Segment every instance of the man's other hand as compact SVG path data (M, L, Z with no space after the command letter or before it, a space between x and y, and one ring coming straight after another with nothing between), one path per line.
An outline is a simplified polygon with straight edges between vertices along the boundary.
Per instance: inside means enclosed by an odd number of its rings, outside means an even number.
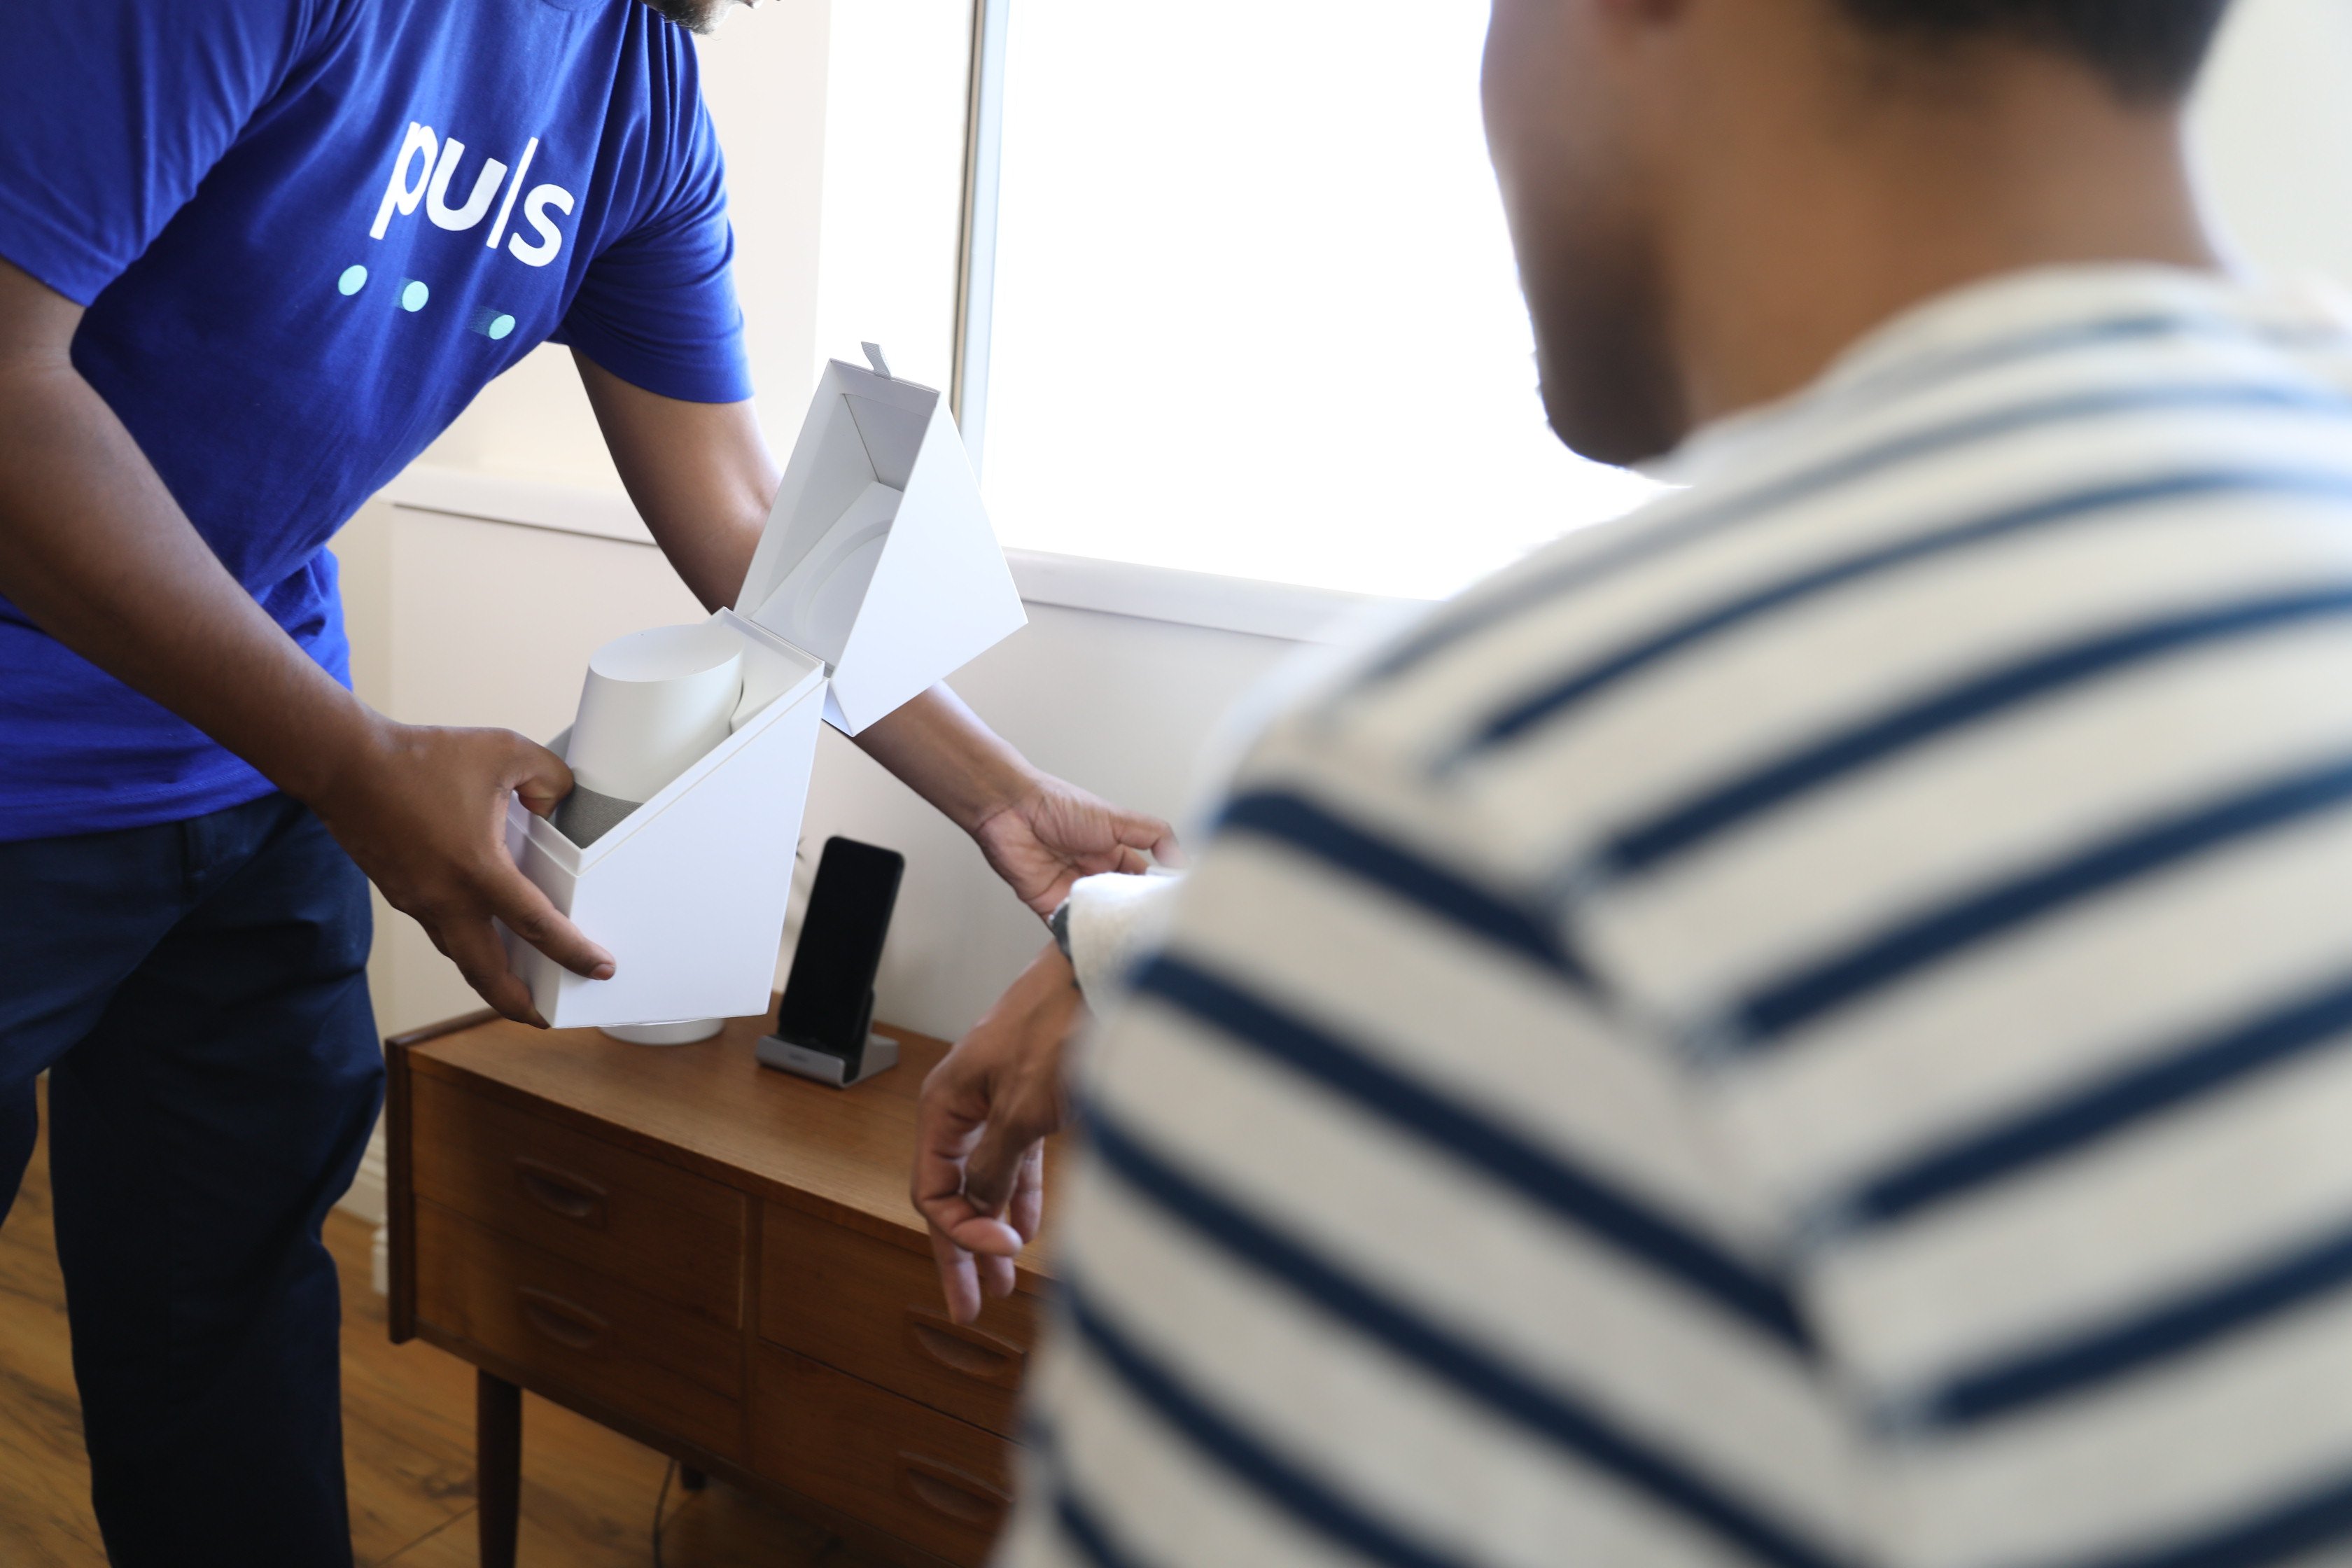
M982 819L971 831L989 863L1024 902L1042 917L1051 915L1082 877L1110 872L1139 874L1150 867L1147 855L1167 867L1181 863L1174 828L1160 818L1114 806L1086 791L1049 775L1034 775L1034 782L1023 793Z
M927 1079L921 1091L911 1198L926 1220L950 1314L958 1324L976 1321L985 1294L1002 1299L1015 1289L1014 1258L1041 1228L1044 1194L1044 1141L1067 1119L1064 1049L1081 1019L1083 1003L1070 965L1055 946L1048 945L972 1030L961 1039Z
M358 752L343 762L309 804L394 908L415 918L483 999L507 1018L546 1027L524 983L510 971L494 919L567 969L593 979L610 978L615 968L611 955L586 939L518 868L506 847L507 803L514 794L535 814L547 816L572 787L572 773L557 754L509 731L403 726L378 719Z

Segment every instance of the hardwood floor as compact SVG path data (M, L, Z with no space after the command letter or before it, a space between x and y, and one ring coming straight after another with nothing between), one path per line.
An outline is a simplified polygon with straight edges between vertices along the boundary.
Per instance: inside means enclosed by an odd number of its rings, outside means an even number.
M370 1287L371 1228L339 1212L326 1235L342 1272L345 1440L355 1552L362 1568L469 1568L477 1563L471 1448L473 1371L425 1344L390 1345L383 1300ZM88 1476L69 1361L62 1286L54 1257L45 1146L0 1234L0 1563L14 1568L104 1568L105 1559L88 1502ZM650 1531L667 1462L655 1453L533 1396L526 1400L520 1562L527 1568L638 1568L651 1561ZM877 1561L716 1481L698 1495L672 1487L665 1516L664 1563L672 1568L881 1568Z

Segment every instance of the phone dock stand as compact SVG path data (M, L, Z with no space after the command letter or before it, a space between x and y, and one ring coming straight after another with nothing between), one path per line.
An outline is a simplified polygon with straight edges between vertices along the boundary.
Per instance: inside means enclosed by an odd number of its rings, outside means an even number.
M854 1074L847 1060L840 1055L788 1042L774 1035L763 1037L755 1047L758 1060L763 1065L843 1089L873 1078L895 1067L900 1058L898 1041L869 1032Z

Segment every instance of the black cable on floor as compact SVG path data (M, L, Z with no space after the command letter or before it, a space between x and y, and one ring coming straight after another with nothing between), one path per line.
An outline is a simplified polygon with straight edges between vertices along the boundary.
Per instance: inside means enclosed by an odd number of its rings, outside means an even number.
M653 1568L663 1568L663 1540L667 1498L678 1469L678 1462L673 1458L668 1464L657 1496L652 1528L652 1557Z

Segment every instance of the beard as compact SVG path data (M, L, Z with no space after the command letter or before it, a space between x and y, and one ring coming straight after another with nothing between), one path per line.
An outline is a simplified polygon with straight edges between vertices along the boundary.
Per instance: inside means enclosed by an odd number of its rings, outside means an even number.
M646 0L646 4L666 18L694 34L707 36L716 31L738 0Z
M1571 241L1522 263L1522 281L1536 333L1542 399L1550 427L1573 451L1595 462L1626 466L1658 458L1682 443L1692 423L1672 349L1659 269L1636 239L1614 244L1589 215Z

